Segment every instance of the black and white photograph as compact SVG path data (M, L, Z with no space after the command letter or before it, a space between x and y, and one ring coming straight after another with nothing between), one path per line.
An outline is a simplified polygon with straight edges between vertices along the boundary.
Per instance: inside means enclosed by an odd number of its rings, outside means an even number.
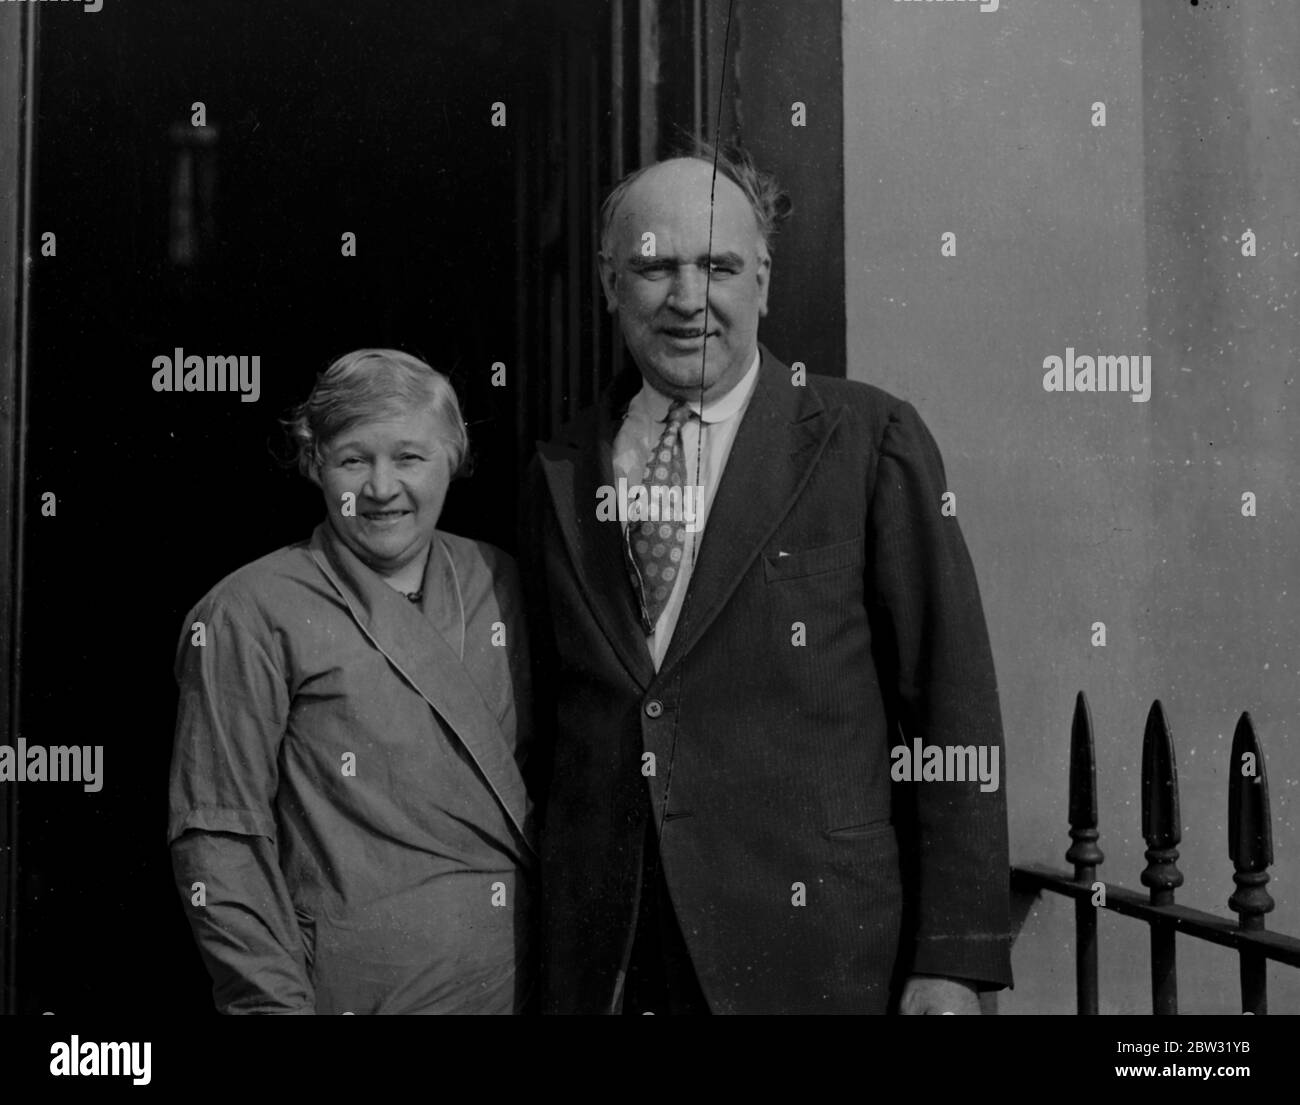
M225 1034L223 1019L251 1015L941 1015L1036 1018L928 1034L891 1019L875 1062L942 1067L997 1052L1024 1074L1076 1073L1079 1088L1268 1082L1287 1054L1265 1017L1300 1013L1300 342L1300 6L1293 0L157 0L0 0L0 1000L15 1086L181 1086L231 1039L278 1062L278 1037Z

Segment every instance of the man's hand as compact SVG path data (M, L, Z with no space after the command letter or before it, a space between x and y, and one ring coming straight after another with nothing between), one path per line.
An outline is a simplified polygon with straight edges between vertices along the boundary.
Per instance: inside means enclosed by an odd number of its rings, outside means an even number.
M940 1015L944 1014L967 1015L980 1015L977 990L963 980L925 975L914 975L907 978L899 1005L899 1014L904 1015Z

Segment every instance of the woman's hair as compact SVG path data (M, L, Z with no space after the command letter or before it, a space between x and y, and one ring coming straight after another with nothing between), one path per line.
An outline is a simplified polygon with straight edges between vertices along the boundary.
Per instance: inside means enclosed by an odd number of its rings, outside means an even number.
M441 438L450 451L453 479L467 468L469 456L467 432L454 389L447 377L412 355L393 349L360 349L340 357L320 374L308 398L293 409L283 423L295 453L298 470L307 477L320 461L320 447L355 425L386 418L400 417L415 410L433 409L441 424Z

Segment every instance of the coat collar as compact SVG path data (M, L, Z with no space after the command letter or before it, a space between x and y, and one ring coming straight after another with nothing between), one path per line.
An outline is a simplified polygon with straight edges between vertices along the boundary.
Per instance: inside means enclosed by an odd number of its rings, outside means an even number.
M791 508L842 413L828 410L810 387L792 385L790 370L760 344L761 362L753 396L739 426L719 488L713 500L688 591L669 647L657 676L640 625L624 560L621 525L595 518L598 488L614 484L610 450L628 402L640 386L640 376L633 367L616 379L595 408L573 422L555 441L540 448L540 460L580 587L617 656L643 690L672 672L716 619L751 564Z
M327 520L316 527L309 544L310 555L344 603L359 629L423 698L465 748L531 853L535 847L530 805L522 776L508 741L492 709L485 702L454 648L430 622L427 615L368 568L334 533ZM446 558L453 553L437 532L425 572L424 585L426 596L442 592Z

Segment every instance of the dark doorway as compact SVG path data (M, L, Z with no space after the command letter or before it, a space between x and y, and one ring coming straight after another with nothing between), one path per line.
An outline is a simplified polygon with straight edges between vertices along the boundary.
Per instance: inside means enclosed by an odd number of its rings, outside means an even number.
M538 398L540 318L559 316L557 344L577 351L558 408L593 388L591 362L605 331L592 309L591 276L567 271L565 252L584 249L592 195L609 184L609 9L602 3L541 4L509 0L453 5L344 1L108 6L93 16L72 5L42 11L38 26L30 332L26 371L19 733L31 744L104 745L103 791L91 795L75 784L23 786L18 827L16 972L7 1004L19 1011L211 1011L208 983L171 883L164 838L166 781L176 697L170 671L184 613L215 582L247 561L308 534L322 514L317 491L276 462L280 417L333 357L359 346L401 346L453 375L479 458L474 476L452 488L443 527L512 548L517 472L551 412ZM154 392L153 359L185 353L260 357L260 395ZM569 197L574 159L583 158L579 192ZM507 387L492 386L493 363L506 365ZM40 255L46 232L54 234L54 255ZM46 492L55 496L53 517L40 512ZM343 235L356 235L355 257L345 255Z

